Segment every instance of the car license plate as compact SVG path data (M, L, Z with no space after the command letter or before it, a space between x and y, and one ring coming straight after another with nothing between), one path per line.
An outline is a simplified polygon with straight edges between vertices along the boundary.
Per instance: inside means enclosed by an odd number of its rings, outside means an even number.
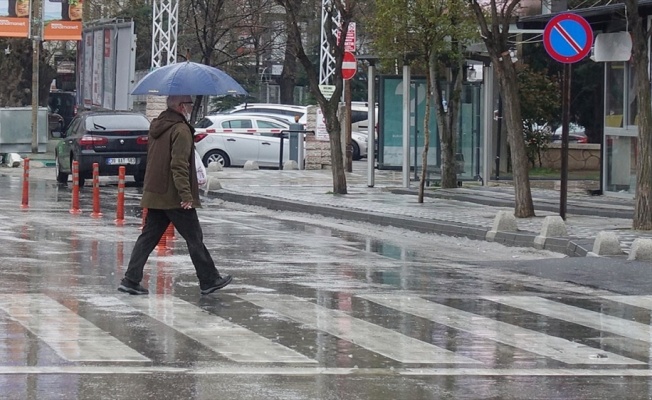
M135 158L108 158L107 160L107 164L110 165L133 165L137 164L137 159Z

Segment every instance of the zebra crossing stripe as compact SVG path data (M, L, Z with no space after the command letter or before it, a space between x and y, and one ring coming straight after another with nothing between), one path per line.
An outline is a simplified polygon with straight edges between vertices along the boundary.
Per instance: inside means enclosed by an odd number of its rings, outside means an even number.
M652 296L633 296L611 295L604 296L600 296L601 298L624 304L641 308L649 310L652 310Z
M366 349L403 363L472 364L477 364L481 362L462 356L458 355L453 352L362 320L353 317L342 311L332 310L291 295L261 294L240 294L239 297L260 307L276 312L303 324L330 334L334 336L351 342Z
M219 354L236 362L271 363L316 363L316 361L280 344L274 342L247 329L215 315L211 314L192 304L173 296L159 295L149 295L151 296L135 297L131 296L121 301L148 316L197 341Z
M68 361L87 362L147 362L151 360L126 345L69 309L56 301L44 295L38 294L13 294L9 295L0 295L0 308L13 320L17 322L53 349L59 356Z
M508 345L569 364L595 364L600 365L611 364L624 365L622 364L643 365L643 362L569 341L565 339L530 330L461 310L425 300L419 297L403 295L360 295L359 297L395 310L413 315L447 326L467 332L489 340Z
M512 307L553 318L592 328L598 330L613 333L622 336L646 342L652 341L650 325L640 323L568 305L535 296L486 296L485 299Z

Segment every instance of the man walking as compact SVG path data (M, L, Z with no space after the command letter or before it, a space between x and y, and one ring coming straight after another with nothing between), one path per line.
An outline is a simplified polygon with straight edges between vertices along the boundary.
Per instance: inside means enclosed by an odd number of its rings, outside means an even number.
M133 249L127 270L117 290L136 295L149 294L148 290L140 285L143 275L143 270L149 256L171 222L186 241L200 285L201 295L209 294L228 285L233 278L228 275L220 276L212 258L203 243L203 236L196 209L201 207L195 165L193 133L194 129L187 123L187 117L192 110L192 98L188 96L168 96L167 101L167 109L152 121L149 132L147 162L141 206L148 209L145 225Z

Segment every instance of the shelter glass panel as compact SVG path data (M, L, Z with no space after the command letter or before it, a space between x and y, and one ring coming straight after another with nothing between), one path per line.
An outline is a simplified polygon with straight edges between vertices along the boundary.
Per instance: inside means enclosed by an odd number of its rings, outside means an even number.
M606 76L605 119L605 127L618 128L623 127L624 101L625 87L625 62L614 62L606 64Z
M625 193L634 194L636 189L637 144L637 138L632 136L628 136L606 135L606 147L607 167L606 176L606 190L610 192Z

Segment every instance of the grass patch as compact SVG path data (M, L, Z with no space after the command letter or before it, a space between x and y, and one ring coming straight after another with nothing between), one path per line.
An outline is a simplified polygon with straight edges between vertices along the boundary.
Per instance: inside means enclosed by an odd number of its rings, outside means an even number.
M561 171L559 170L547 168L532 168L529 172L530 178L557 179L561 179ZM569 179L588 180L594 180L599 181L600 177L600 171L569 171L568 175Z

